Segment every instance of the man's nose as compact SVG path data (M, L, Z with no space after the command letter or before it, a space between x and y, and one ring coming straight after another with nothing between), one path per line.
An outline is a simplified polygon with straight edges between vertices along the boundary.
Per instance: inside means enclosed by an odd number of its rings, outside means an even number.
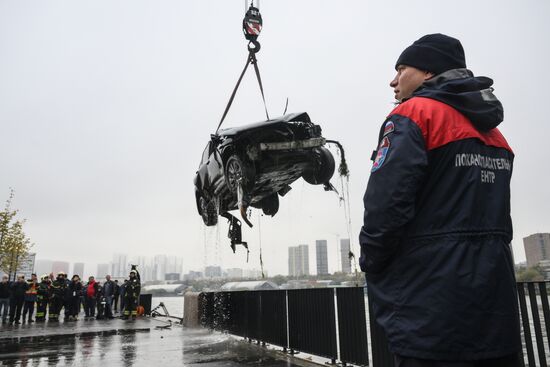
M397 74L392 81L390 83L390 87L395 88L393 87L397 86Z

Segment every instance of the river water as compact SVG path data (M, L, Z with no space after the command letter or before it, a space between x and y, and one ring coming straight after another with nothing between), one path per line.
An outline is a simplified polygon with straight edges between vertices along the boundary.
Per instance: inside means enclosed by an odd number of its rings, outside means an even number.
M171 316L183 317L183 312L184 298L182 295L177 297L152 297L152 308L158 306L161 301L165 305Z

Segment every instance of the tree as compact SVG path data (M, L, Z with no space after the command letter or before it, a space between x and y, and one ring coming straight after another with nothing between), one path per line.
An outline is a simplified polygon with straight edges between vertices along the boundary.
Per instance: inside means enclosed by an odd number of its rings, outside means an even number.
M24 220L14 220L18 210L11 210L11 204L15 193L12 188L4 210L0 212L0 269L6 272L11 280L13 275L13 279L15 279L17 269L20 265L22 259L26 257L30 248L32 245L23 230Z
M538 281L544 281L544 277L542 269L538 266L533 266L535 267L530 267L526 269L522 269L518 271L516 275L517 281L521 282Z

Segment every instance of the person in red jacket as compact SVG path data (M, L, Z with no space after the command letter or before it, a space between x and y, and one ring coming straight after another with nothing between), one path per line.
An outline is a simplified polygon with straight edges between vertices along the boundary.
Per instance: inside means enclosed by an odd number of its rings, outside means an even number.
M87 284L84 289L85 295L84 293L85 313L85 319L91 319L95 318L95 314L96 302L98 294L98 285L93 276L90 276Z
M518 353L521 345L513 259L511 251L512 225L510 214L510 183L514 154L497 127L503 120L503 106L493 93L492 80L485 77L476 77L466 66L464 51L459 40L442 34L431 34L420 38L402 52L395 65L397 74L390 84L398 104L381 126L377 148L372 157L374 161L364 199L364 223L360 235L361 253L360 266L366 274L369 296L373 305L373 317L385 330L396 367L474 367L491 366L510 367L519 365Z

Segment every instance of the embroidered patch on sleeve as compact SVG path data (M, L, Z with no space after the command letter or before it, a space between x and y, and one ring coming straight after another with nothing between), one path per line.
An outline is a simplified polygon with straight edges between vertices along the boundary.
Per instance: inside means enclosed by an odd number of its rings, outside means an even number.
M389 139L386 135L382 140L379 146L378 150L374 163L372 167L371 172L372 173L378 170L383 164L388 153L390 146L390 141Z
M395 130L395 125L390 119L385 125L384 129L383 136L385 136L389 134Z

